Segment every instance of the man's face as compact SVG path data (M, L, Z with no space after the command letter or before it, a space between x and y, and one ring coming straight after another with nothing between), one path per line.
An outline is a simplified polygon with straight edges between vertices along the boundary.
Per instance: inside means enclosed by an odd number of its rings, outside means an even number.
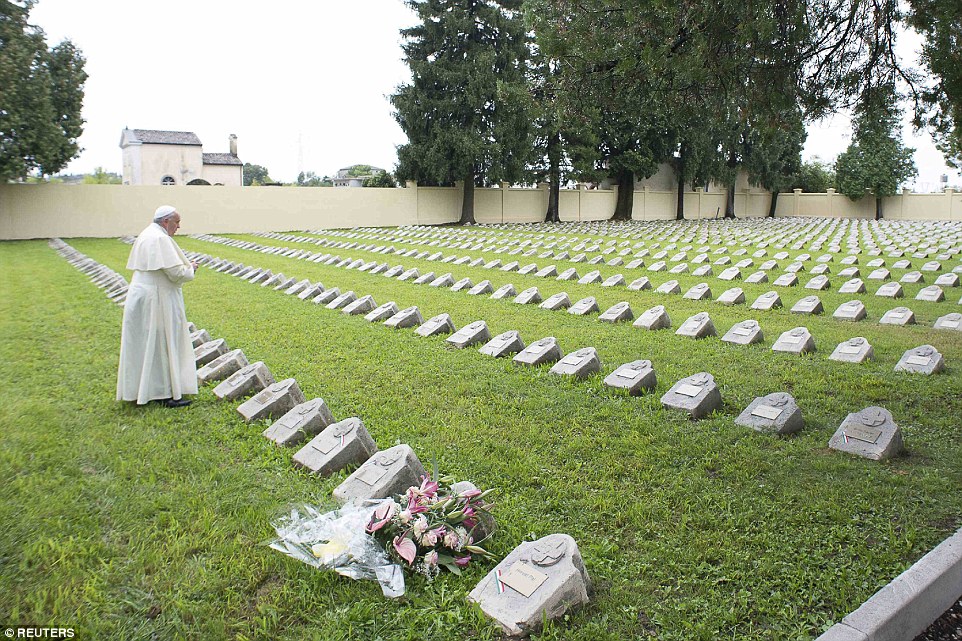
M161 225L170 236L172 236L176 233L180 226L181 218L179 214L175 212L173 216L170 217L163 221Z

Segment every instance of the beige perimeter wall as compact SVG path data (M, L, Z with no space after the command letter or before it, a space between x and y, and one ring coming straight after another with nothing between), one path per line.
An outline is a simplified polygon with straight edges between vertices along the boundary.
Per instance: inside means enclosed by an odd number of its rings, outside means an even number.
M392 189L359 188L351 189L275 187L221 187L31 184L0 184L0 239L63 237L111 237L139 233L150 221L156 207L165 203L177 207L183 218L182 233L225 233L452 223L459 219L462 194L459 188L415 187ZM476 189L476 221L483 223L543 221L548 195L547 188L504 188ZM830 190L827 194L780 193L775 214L782 216L873 218L875 205L872 196L854 202ZM933 194L904 194L884 199L884 218L896 220L962 220L962 193L948 192ZM594 221L610 219L616 203L617 190L561 190L559 208L562 221ZM675 215L676 192L643 188L634 192L633 218L637 220L673 220ZM725 192L698 190L684 194L685 219L715 218L725 210ZM766 216L772 196L764 191L743 189L734 198L738 218Z

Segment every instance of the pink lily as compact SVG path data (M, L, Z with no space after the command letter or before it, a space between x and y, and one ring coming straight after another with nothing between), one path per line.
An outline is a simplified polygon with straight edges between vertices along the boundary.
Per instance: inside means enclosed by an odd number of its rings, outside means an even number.
M470 500L471 499L481 495L483 492L477 489L469 490L463 492L459 494L459 498L466 499Z
M454 560L455 565L459 567L459 568L463 568L467 566L471 559L471 555L467 555L459 557L455 557Z
M393 541L393 547L401 558L408 562L409 565L413 565L417 552L417 546L412 540L403 535L396 537Z
M390 521L396 512L397 506L393 501L380 506L373 512L366 528L367 533L372 533L380 529Z

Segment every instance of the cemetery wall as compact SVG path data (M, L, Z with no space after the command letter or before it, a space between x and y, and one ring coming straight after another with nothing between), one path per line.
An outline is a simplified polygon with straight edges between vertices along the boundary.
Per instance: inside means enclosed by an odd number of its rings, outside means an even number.
M63 237L108 237L140 233L159 204L173 204L184 214L182 233L233 233L351 227L454 223L459 218L462 195L459 187L417 187L412 184L403 189L356 189L272 187L220 187L30 184L0 184L0 239ZM476 189L475 218L482 223L543 221L548 199L548 189L503 187ZM855 202L831 190L825 194L782 193L777 202L776 216L832 217L872 219L876 208L872 195ZM908 192L883 200L883 217L894 220L962 220L962 193L918 194ZM595 221L609 219L617 201L617 189L588 189L584 187L560 191L559 211L562 221ZM674 220L676 192L642 187L634 191L634 220ZM725 191L697 189L684 195L685 219L721 218L725 208ZM754 189L740 189L735 196L736 215L740 218L766 216L770 205L770 193Z

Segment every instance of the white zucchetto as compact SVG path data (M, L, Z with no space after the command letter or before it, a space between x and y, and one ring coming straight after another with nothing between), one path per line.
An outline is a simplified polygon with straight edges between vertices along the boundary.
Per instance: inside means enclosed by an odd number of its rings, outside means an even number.
M176 209L173 207L168 205L164 205L157 208L154 214L153 222L160 222L165 219L176 213Z

